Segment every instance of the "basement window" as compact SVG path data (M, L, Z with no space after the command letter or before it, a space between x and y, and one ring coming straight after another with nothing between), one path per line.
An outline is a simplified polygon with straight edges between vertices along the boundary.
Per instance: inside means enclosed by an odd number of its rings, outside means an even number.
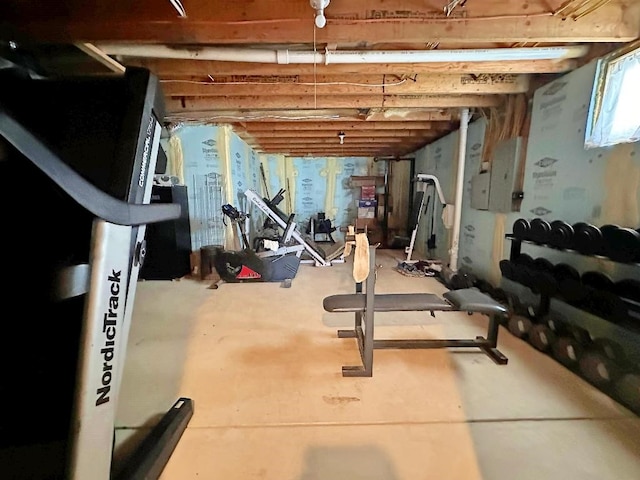
M598 61L585 138L585 149L611 146L622 143L630 143L640 140L640 46L633 50L620 55L613 54Z

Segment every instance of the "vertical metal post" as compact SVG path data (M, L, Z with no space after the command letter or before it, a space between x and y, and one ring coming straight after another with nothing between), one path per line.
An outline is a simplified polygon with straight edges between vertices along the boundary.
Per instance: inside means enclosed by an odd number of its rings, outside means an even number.
M450 262L449 267L453 272L457 271L460 230L463 190L464 192L464 178L467 138L468 125L469 121L469 108L462 108L460 114L459 145L456 184L454 211L454 218L452 238L452 243L450 253Z

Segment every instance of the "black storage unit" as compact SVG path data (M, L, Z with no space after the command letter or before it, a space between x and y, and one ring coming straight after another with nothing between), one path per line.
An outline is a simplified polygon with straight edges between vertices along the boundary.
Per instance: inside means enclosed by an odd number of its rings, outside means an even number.
M146 256L139 275L143 280L171 280L182 277L190 273L190 264L191 244L189 216L187 194L187 187L182 185L164 186L153 185L151 203L178 203L181 207L181 215L179 219L147 225L146 234Z

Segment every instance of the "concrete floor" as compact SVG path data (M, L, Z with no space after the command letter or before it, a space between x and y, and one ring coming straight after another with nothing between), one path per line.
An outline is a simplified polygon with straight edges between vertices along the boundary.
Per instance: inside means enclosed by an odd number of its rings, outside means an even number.
M559 479L635 480L640 478L640 418L551 359L502 329L498 348L509 357L509 365L498 366L478 351L426 350L375 350L373 378L342 378L340 366L359 363L355 339L337 339L336 328L353 326L353 314L324 313L321 302L326 295L353 292L352 265L349 257L345 263L324 268L302 265L290 288L281 288L279 283L223 284L216 290L198 279L139 282L117 419L116 460L123 459L156 421L180 396L193 398L196 411L163 473L161 479L386 480L436 479L441 480L552 480ZM461 313L440 313L433 318L423 312L376 314L376 338L472 338L485 333L486 317ZM400 251L379 251L377 293L426 292L441 294L446 290L436 279L406 277L393 270Z

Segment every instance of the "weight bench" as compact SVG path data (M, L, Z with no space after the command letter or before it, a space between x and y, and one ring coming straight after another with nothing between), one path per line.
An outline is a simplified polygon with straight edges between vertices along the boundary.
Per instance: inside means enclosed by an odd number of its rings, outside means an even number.
M332 295L323 300L324 310L328 312L355 313L355 326L353 330L338 330L338 338L356 338L363 366L342 366L342 375L346 377L372 377L373 349L422 349L460 347L466 348L477 347L498 364L507 364L508 360L496 347L500 322L500 318L507 318L509 314L506 308L475 288L448 291L441 299L438 295L423 293L388 294L375 294L375 246L369 246L369 273L365 281L366 289L362 293L362 283L356 283L356 293ZM374 340L374 312L391 312L393 311L429 311L433 317L436 311L465 311L469 314L480 313L489 317L487 337L478 336L474 339L414 339Z

